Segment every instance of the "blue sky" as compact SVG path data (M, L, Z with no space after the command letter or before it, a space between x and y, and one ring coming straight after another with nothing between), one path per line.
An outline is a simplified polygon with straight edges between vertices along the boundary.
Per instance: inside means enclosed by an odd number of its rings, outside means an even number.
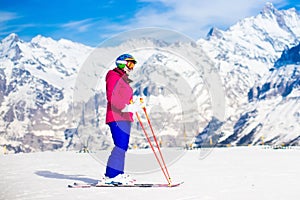
M76 0L0 0L0 39L2 39L11 33L17 33L21 39L27 41L39 34L47 37L51 37L56 40L63 38L88 45L92 46L96 46L104 40L116 34L138 28L149 27L161 27L181 32L193 39L197 39L205 37L211 27L216 27L224 30L238 21L246 17L257 15L263 8L266 2L270 2L278 9L285 9L294 7L300 12L300 0L249 0L251 1L238 0L176 0Z

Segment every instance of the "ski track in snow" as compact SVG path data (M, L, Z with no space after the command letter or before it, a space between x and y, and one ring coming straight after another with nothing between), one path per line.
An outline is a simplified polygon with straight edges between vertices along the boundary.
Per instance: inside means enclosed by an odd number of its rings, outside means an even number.
M294 200L299 199L300 161L299 163L300 150L295 148L293 149L281 149L275 150L270 148L256 147L235 147L231 148L215 148L202 159L203 149L186 151L181 158L168 167L173 182L184 181L184 185L174 188L67 188L67 185L76 182L82 182L93 183L103 174L105 167L94 159L91 155L87 154L72 152L49 152L21 154L0 155L0 168L2 177L0 180L0 200L64 200L103 199L107 200L114 199L138 199L151 200L155 199L186 200L196 200L225 199L235 200L259 199ZM152 180L158 182L165 182L162 172L158 171L153 173L137 174L132 175L139 181L146 181Z

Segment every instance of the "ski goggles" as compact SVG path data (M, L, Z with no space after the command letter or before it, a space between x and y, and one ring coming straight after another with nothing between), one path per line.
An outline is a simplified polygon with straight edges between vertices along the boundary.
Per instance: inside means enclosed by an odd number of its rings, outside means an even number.
M128 69L129 68L131 71L133 69L136 63L136 61L134 60L127 60L127 61L126 65Z

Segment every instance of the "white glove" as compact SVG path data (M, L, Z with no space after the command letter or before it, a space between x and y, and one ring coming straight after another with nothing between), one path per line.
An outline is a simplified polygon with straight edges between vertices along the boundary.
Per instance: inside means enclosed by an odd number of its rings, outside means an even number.
M140 103L139 102L135 102L135 103L127 105L126 103L124 110L123 108L122 112L129 112L134 113L140 111L142 108Z

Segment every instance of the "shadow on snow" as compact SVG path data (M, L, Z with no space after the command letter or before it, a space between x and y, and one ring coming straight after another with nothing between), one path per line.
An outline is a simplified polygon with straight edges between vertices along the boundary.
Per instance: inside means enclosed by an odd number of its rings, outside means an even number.
M97 183L97 180L95 179L83 177L83 175L67 175L54 172L48 171L36 171L35 174L39 176L45 177L45 178L62 179L77 181L81 181L87 183Z

